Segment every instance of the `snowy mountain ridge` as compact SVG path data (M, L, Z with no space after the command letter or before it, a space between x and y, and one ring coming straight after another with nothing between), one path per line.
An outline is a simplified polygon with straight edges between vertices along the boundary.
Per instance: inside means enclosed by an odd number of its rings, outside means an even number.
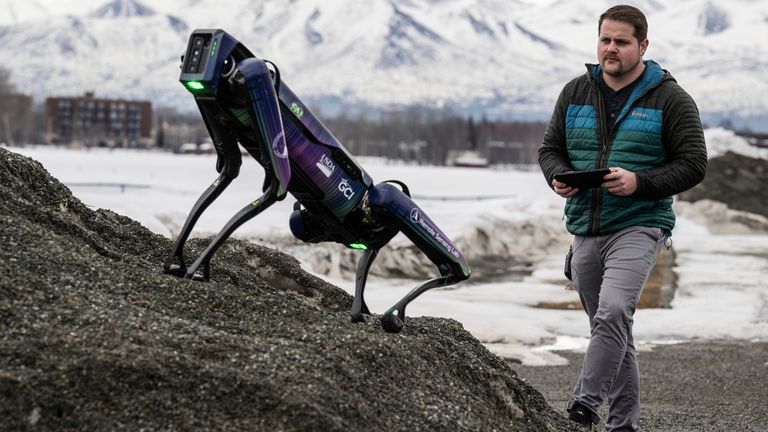
M493 116L540 118L548 113L564 83L585 71L583 64L594 62L598 15L614 3L604 0L586 3L573 0L536 1L532 0L335 0L232 0L225 3L212 0L173 0L149 4L134 0L81 0L76 2L51 0L0 0L0 57L11 71L17 88L41 98L52 95L76 95L92 89L102 96L150 99L157 105L192 110L193 101L178 82L179 60L190 32L196 28L223 28L260 56L278 64L284 79L302 98L326 108L343 106L376 107L406 104L446 107ZM768 115L768 48L760 42L768 36L768 2L753 0L682 0L671 5L653 0L632 1L648 16L650 46L645 58L654 59L671 72L705 113L734 113L741 116Z

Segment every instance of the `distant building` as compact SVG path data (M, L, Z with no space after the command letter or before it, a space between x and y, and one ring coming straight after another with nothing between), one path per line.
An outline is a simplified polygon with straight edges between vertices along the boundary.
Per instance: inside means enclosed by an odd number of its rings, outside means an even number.
M526 159L526 146L523 142L513 141L503 141L495 140L486 142L488 159L491 164L498 165L523 165L531 162Z
M452 166L463 167L484 168L489 166L488 159L480 155L479 151L471 150L450 150L447 159L447 164Z
M45 139L46 143L79 144L89 146L145 147L151 145L152 119L151 102L116 99L107 99L95 98L93 93L89 92L81 97L48 97L45 104L46 116Z

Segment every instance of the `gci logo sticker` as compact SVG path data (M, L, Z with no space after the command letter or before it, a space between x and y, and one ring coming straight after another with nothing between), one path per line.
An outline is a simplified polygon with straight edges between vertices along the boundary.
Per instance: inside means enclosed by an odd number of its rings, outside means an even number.
M338 189L343 195L345 197L349 200L353 197L355 193L353 189L351 187L348 179L342 179L338 186Z

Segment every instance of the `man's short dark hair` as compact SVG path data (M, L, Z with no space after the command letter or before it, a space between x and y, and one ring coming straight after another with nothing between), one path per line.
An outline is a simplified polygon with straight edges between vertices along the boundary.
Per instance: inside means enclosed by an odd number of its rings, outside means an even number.
M645 15L638 9L632 6L626 5L618 5L610 8L603 13L599 19L598 32L600 32L601 26L605 19L624 22L631 24L634 28L634 35L639 43L643 41L647 38L648 25Z

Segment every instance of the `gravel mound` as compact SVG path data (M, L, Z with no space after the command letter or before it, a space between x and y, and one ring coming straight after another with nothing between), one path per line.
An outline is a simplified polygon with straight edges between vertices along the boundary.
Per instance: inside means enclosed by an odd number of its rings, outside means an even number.
M163 274L159 269L172 244L169 239L152 233L138 223L109 211L88 209L36 162L0 148L0 430L329 430L388 430L557 431L580 430L554 411L537 390L523 382L504 361L489 352L457 322L448 319L410 318L402 334L386 334L375 317L371 324L350 324L348 313L352 298L341 290L302 271L294 258L267 248L235 240L227 241L212 262L212 282L192 282ZM197 255L206 244L206 239L190 241L188 255Z
M695 201L706 199L717 201L727 204L729 208L757 214L768 217L768 163L768 159L754 158L731 152L727 152L721 156L715 157L709 160L705 179L699 184L690 190L680 194L679 198L688 201Z

